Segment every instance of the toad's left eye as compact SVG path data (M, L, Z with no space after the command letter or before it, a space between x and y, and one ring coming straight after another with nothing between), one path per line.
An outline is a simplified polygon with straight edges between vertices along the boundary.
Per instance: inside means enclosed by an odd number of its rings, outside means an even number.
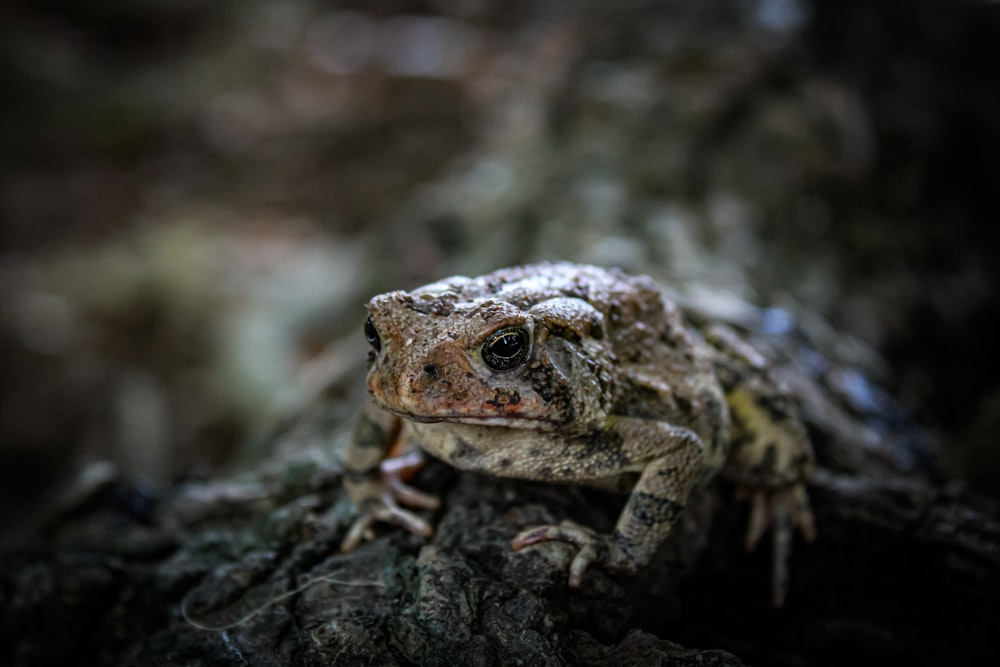
M377 353L380 350L381 342L378 332L372 321L371 316L365 321L364 330L367 341Z
M481 350L481 355L487 366L496 370L508 370L518 365L528 356L530 345L530 338L526 329L519 327L505 327L490 334L483 343Z

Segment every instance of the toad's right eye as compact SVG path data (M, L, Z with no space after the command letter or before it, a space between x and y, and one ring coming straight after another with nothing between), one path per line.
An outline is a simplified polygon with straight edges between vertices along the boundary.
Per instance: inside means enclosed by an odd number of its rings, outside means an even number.
M526 359L530 350L530 336L527 330L521 327L504 327L490 334L486 339L481 348L481 355L485 363L494 370L507 370L515 367Z
M380 350L381 344L380 336L370 316L368 317L365 323L364 328L365 336L367 341L376 352Z

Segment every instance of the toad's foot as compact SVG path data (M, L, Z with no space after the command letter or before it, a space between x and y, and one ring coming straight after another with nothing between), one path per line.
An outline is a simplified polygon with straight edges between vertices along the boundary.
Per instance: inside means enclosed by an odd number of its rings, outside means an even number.
M766 489L743 486L737 489L737 497L751 500L751 510L745 542L747 551L753 550L766 530L772 527L772 602L775 607L782 607L788 584L788 562L791 545L792 527L797 527L805 540L812 543L816 537L815 521L809 505L804 485L800 483L781 489Z
M437 497L420 491L406 484L403 479L422 463L419 458L403 456L385 460L380 464L381 480L366 482L358 490L363 497L358 504L359 517L352 524L341 544L341 551L350 552L363 541L371 540L374 535L373 526L379 522L397 525L415 534L427 537L433 534L433 528L426 520L404 508L400 505L419 509L434 510L440 508L440 501Z
M639 568L636 558L629 553L626 541L616 532L610 536L597 533L588 528L567 520L557 525L540 526L523 531L516 536L511 545L514 551L519 551L528 546L549 541L560 541L574 545L578 550L570 563L568 584L570 588L580 588L585 570L592 564L595 564L609 571L621 573L634 574Z

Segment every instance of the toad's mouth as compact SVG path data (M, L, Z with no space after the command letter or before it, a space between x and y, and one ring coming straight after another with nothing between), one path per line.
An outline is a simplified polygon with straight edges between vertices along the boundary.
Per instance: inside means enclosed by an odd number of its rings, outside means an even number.
M508 414L504 415L486 414L481 415L471 414L446 414L422 415L400 410L382 407L387 411L404 419L418 423L457 423L484 426L496 426L515 427L519 425L528 428L542 428L555 426L557 422L551 419L540 417L528 416L520 414Z

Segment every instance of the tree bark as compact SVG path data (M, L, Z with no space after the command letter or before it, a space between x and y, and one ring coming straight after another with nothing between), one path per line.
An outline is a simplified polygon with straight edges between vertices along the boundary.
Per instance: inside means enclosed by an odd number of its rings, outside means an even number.
M887 472L878 450L858 446L853 459L877 472L818 470L809 488L820 534L815 544L795 543L788 599L782 610L770 607L769 544L748 555L741 546L747 511L724 482L713 484L697 495L653 564L637 577L618 577L590 569L580 590L568 590L557 544L513 554L508 543L521 528L568 517L609 530L624 499L582 489L500 480L457 472L438 462L428 465L414 482L444 499L435 535L427 541L390 527L351 554L337 549L351 515L341 493L336 463L328 449L277 450L272 460L238 476L183 484L155 505L125 480L109 481L76 498L32 545L6 549L0 560L0 664L268 665L739 664L837 664L861 658L926 664L998 657L995 639L1000 613L1000 527L994 511L913 473ZM822 460L837 439L812 425ZM276 440L296 440L295 426Z

